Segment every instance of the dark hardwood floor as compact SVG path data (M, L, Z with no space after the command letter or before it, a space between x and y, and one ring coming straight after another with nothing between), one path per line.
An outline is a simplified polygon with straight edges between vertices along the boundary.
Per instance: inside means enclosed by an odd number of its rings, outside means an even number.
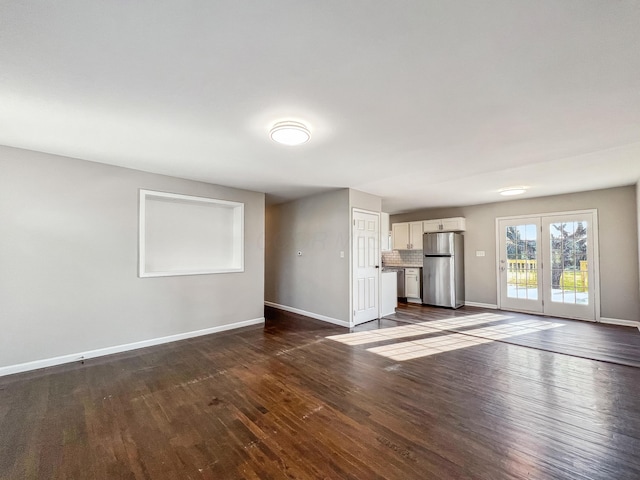
M252 327L23 374L0 378L0 479L442 479L640 479L640 332L636 329L538 317L466 307L456 311L403 304L396 315L349 330L268 308L266 328Z
M640 368L640 332L635 328L602 324L595 325L590 322L569 320L550 317L518 314L513 312L490 310L471 307L455 310L444 308L431 308L415 304L400 304L396 314L385 318L405 323L417 323L483 316L488 317L480 326L512 323L529 319L561 325L561 328L551 328L537 335L517 335L500 340L509 343L588 359L592 359L632 366ZM448 326L447 331L473 334L472 330L479 327L473 325L466 326L453 324Z

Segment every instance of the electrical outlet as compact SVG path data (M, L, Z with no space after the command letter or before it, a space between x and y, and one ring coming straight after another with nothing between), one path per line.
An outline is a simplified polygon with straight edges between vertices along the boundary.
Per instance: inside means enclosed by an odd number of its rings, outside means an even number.
M340 258L344 258L345 257L345 253L344 251L340 251Z

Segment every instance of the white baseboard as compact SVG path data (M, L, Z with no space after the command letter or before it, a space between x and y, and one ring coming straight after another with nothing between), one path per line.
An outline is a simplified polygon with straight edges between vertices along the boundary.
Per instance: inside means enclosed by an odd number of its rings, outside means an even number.
M491 309L496 309L498 308L496 304L490 304L475 302L465 301L465 306L469 306L476 307Z
M617 325L623 326L636 327L640 330L640 322L628 320L619 319L603 317L600 317L599 321L602 323L612 324Z
M345 327L350 328L350 323L330 317L299 309L267 301L264 301L265 305L282 310L306 316L315 319L323 321L337 325Z
M77 353L50 358L3 367L0 367L0 376L8 375L79 361L152 346L220 332L224 331L253 325L264 324L265 320L264 317L257 318L214 327L157 338L126 344L109 347Z

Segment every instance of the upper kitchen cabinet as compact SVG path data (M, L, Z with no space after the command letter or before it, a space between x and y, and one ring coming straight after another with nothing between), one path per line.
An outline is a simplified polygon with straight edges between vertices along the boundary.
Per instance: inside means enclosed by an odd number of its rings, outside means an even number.
M392 226L392 248L395 250L405 250L409 249L410 240L409 239L409 223L393 223Z
M445 218L441 219L427 220L423 221L423 229L424 233L443 232L457 232L466 230L466 223L464 217L455 217L451 218Z
M398 250L422 250L423 246L422 240L423 230L423 224L422 220L417 222L399 223L394 223L392 226L392 231L393 249Z
M409 222L410 246L409 250L423 250L423 236L424 232L423 228L423 224L422 220L417 222Z

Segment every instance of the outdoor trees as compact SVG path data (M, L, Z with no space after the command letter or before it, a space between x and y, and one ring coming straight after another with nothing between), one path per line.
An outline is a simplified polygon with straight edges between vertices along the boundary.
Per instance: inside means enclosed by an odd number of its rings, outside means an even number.
M580 261L585 261L587 258L587 229L583 222L569 222L567 223L555 223L551 224L551 256L552 264L551 281L553 289L559 289L563 288L561 284L562 278L564 272L575 272L580 270Z

